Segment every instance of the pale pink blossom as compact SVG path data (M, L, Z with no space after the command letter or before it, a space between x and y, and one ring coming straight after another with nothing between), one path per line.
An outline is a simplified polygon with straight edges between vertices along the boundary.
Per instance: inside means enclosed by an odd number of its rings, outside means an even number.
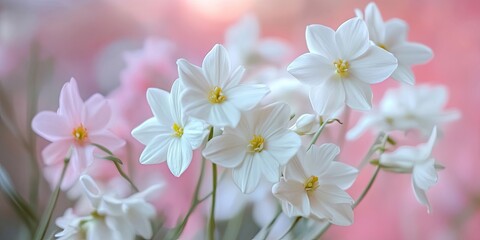
M104 146L113 151L123 146L125 142L114 134L107 128L111 117L111 110L107 100L100 94L92 95L85 103L80 96L76 81L72 78L69 82L64 85L60 93L59 106L57 112L48 111L44 111L37 114L32 121L32 129L40 136L51 142L42 152L43 161L47 167L46 171L47 179L54 185L58 179L58 175L63 167L64 159L70 155L70 162L64 179L61 185L63 189L69 188L78 178L83 171L93 163L96 147L90 144L95 143Z

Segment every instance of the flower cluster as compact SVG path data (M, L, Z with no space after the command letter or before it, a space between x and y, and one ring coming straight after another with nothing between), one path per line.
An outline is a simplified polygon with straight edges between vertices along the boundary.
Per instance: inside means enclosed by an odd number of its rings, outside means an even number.
M317 24L307 26L305 39L309 52L297 57L285 69L291 76L261 83L256 80L263 75L259 69L268 64L281 65L274 60L285 56L289 48L280 41L263 41L259 39L259 26L253 16L248 16L227 32L225 46L217 44L206 54L200 67L183 58L176 61L178 76L169 91L152 87L146 89L146 98L152 114L128 130L136 141L130 141L126 148L141 144L141 153L133 158L149 168L164 162L175 179L184 177L201 163L201 169L190 208L177 225L169 229L166 238L180 238L194 209L206 199L211 198L210 219L208 233L211 240L215 235L215 206L221 192L217 186L230 178L242 195L253 195L265 186L268 191L261 196L275 198L273 210L280 209L288 218L295 218L290 229L284 235L291 234L299 239L321 236L330 224L348 226L354 222L354 209L367 193L380 170L402 173L411 173L414 195L420 203L431 209L426 193L437 181L437 171L443 168L432 155L439 124L457 119L460 113L443 110L447 99L446 89L440 86L414 86L415 78L411 69L413 65L425 63L433 57L432 51L424 45L407 41L407 26L405 22L395 19L384 22L376 5L370 2L364 12L357 10L357 16L342 23L336 30ZM54 235L59 239L119 239L152 238L155 232L163 234L161 230L151 229L159 208L146 199L161 186L157 184L149 184L141 192L121 166L125 163L118 156L127 157L133 153L120 151L125 142L110 130L111 110L108 101L97 93L83 103L74 79L65 84L60 94L60 105L57 112L41 112L32 120L32 128L40 136L51 142L42 152L48 178L52 185L66 190L78 182L90 204L89 214L79 213L78 209L69 209L56 222L62 230ZM367 112L355 127L349 130L346 139L353 140L370 127L380 133L365 159L377 168L374 175L362 194L356 200L347 191L354 183L361 169L340 161L339 157L344 136L337 144L331 139L325 140L323 132L339 125L347 132L348 112L353 110ZM100 190L99 184L102 180L86 175L93 163L101 160L112 165L136 193L128 197L115 195L114 191ZM417 129L430 137L428 142L414 147L397 145L390 133L394 130L409 131ZM373 104L372 84L378 84L390 78L399 82L400 87L386 92L378 110ZM294 98L302 98L302 92L308 92L311 107L302 108L278 99L295 93ZM299 221L308 226L322 224L315 236L302 235L292 230ZM272 85L286 83L294 86L277 99L265 96L274 91ZM203 176L210 173L212 177L212 191L200 199ZM258 236L270 237L270 227L276 223L279 214L263 227ZM211 173L204 169L206 163L212 164ZM269 44L282 51L273 54ZM134 166L128 165L130 175ZM46 234L44 229L38 234Z

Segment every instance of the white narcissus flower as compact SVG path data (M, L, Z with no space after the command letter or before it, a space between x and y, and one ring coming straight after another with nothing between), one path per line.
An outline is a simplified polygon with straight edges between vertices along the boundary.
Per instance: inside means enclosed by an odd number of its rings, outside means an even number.
M253 109L270 90L264 85L260 84L240 84L244 72L244 68L239 66L232 73L227 50L221 45L217 44L213 48L205 57L201 68L191 64L183 59L177 60L179 75L185 88L182 94L181 99L186 114L193 117L204 120L215 127L222 127L226 126L235 127L238 123L241 116L241 112Z
M282 203L282 210L290 217L295 216L299 216L321 220L326 220L333 224L345 226L353 224L353 208L352 210L353 199L344 191L354 183L358 173L357 169L346 164L334 161L335 157L339 154L340 150L335 144L324 144L319 147L314 145L305 153L301 149L297 154L287 165L285 169L285 173L281 180L273 186L272 192Z
M287 104L276 103L262 108L257 108L242 116L240 122L236 128L225 127L223 134L210 140L203 151L204 157L221 166L227 168L232 168L232 175L235 183L243 193L250 193L255 190L259 183L262 174L269 182L276 182L280 177L280 167L286 164L296 153L301 145L301 141L300 137L288 129L288 124L290 116L290 110Z
M235 65L251 66L260 65L264 63L281 63L289 53L291 50L287 44L278 39L270 38L260 38L260 25L255 15L248 14L243 17L226 31L225 40L225 46L229 51L232 58L232 63Z
M182 90L181 82L177 79L174 83L170 94L160 89L150 88L147 92L147 99L154 116L143 123L132 131L132 136L146 146L140 157L141 164L153 164L167 161L168 166L173 175L180 176L189 166L192 159L192 151L201 146L207 133L207 125L203 121L191 118L184 114L180 100L180 94Z
M80 176L80 181L86 194L90 201L94 210L89 216L78 217L73 214L71 210L67 210L64 216L57 220L57 225L64 230L54 235L59 239L85 239L89 240L102 239L134 239L137 235L143 238L148 239L152 237L153 233L150 220L157 214L154 206L146 201L148 197L159 189L161 185L154 185L143 191L123 199L116 198L112 196L104 195L95 182L91 177L87 175Z
M437 137L437 131L435 126L427 143L421 144L415 147L407 146L399 147L395 152L385 153L380 157L380 166L385 170L400 173L412 173L412 185L416 199L422 204L427 206L428 213L431 211L431 207L427 198L426 193L427 190L437 183L438 178L436 170L444 168L442 166L436 163L436 161L432 155L432 150Z
M398 59L398 67L392 74L392 78L398 81L412 85L415 83L415 78L411 68L414 65L426 63L433 57L433 53L430 48L422 44L407 41L408 25L403 21L399 19L392 19L386 22L384 22L380 12L375 3L371 2L366 7L364 17L360 10L355 11L358 17L364 18L368 28L370 40L376 45L393 54Z
M443 110L448 100L448 93L446 87L440 85L436 86L424 85L413 86L403 85L401 87L387 90L380 103L379 109L366 113L358 122L356 126L349 130L347 134L347 138L352 140L357 138L368 129L371 128L377 131L389 132L395 130L405 131L414 130L419 130L424 136L429 136L434 126L444 123L456 120L460 117L460 113L456 110Z
M370 44L367 27L364 21L358 18L353 18L342 24L336 31L323 25L309 25L306 30L306 36L307 46L310 52L302 55L293 61L288 67L288 71L300 81L311 86L310 99L312 106L318 115L332 115L346 104L351 108L359 110L371 110L372 93L369 84L378 83L388 78L397 66L397 60L393 55L376 46Z

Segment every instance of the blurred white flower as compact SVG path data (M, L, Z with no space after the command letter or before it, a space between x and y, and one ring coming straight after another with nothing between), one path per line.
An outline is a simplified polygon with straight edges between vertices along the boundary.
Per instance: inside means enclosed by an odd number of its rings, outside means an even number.
M290 129L291 130L295 132L299 135L307 135L315 133L320 127L320 116L313 114L304 114L299 117L298 118L296 122Z
M448 96L447 89L443 86L438 86L420 85L416 86L402 85L401 87L387 90L383 98L380 103L379 109L365 114L359 121L356 126L349 130L346 137L351 140L358 138L364 132L371 127L376 131L388 132L394 130L406 131L415 129L419 130L422 134L428 136L431 132L434 126L444 123L456 120L460 117L460 113L456 110L445 111L444 108L448 100Z
M392 78L398 81L412 85L415 83L415 78L411 68L414 65L426 63L433 57L433 53L431 49L422 44L407 41L408 25L403 20L397 19L392 19L386 22L383 21L381 14L375 3L371 2L366 7L364 17L361 11L357 9L356 12L357 16L364 19L367 25L371 42L380 47L393 54L398 59L398 66L392 74Z
M332 144L324 144L319 147L314 145L305 153L301 149L297 154L287 165L285 169L285 173L281 180L273 186L272 191L275 196L281 200L283 212L290 216L299 216L321 220L326 220L334 224L344 226L353 224L353 211L352 207L353 199L344 191L353 184L358 173L358 170L352 167L334 160L340 151L336 145Z
M432 155L432 150L437 137L437 131L435 126L427 143L421 144L415 147L407 146L403 146L397 149L395 152L383 154L380 158L380 164L383 170L401 173L412 173L412 185L416 199L422 204L427 206L428 213L432 210L426 195L426 191L435 184L436 184L438 179L437 170L443 168L443 167L436 163L436 162Z
M168 166L173 175L180 176L189 166L192 159L192 150L200 147L207 133L207 125L202 121L189 117L184 114L182 106L180 102L180 94L182 90L181 82L178 79L173 85L170 94L160 89L150 88L147 92L147 99L154 116L143 123L132 131L132 136L146 146L140 157L141 164L153 164L167 161Z
M300 137L288 129L288 124L290 116L290 110L288 105L279 103L264 107L256 108L242 116L240 122L236 128L225 127L223 134L210 140L203 151L204 157L221 166L227 168L233 168L232 173L234 181L243 193L251 193L258 186L262 173L269 182L275 182L279 180L280 176L280 166L285 165L296 153L301 145L301 141Z
M342 24L335 33L333 29L320 25L311 25L307 27L306 34L307 45L310 52L302 55L293 61L288 67L288 71L302 82L311 86L310 95L310 100L315 111L320 115L330 115L336 112L345 105L358 110L371 110L372 93L369 84L378 83L388 78L397 66L397 60L393 55L374 45L370 45L367 26L361 18L353 18Z
M233 65L241 65L249 67L261 65L264 63L272 63L281 64L282 62L291 51L290 47L284 42L278 39L272 38L260 38L260 28L258 20L255 15L247 14L227 30L225 37L225 46L229 51Z
M240 84L244 72L244 68L239 66L232 73L231 69L229 56L225 48L221 45L217 44L213 48L205 57L201 68L191 64L187 61L183 59L177 60L179 75L184 86L184 90L182 94L181 99L186 114L203 120L216 127L221 127L228 126L233 127L237 126L241 116L241 112L253 109L270 90L264 85L258 84Z

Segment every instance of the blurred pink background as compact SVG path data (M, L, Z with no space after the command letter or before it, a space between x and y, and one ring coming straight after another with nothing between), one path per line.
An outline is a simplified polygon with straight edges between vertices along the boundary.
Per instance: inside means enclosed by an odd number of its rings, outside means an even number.
M322 24L336 29L342 22L354 16L354 8L364 9L369 1L275 0L171 0L120 1L112 0L61 1L53 0L5 0L0 3L0 82L7 91L6 95L14 105L14 114L20 126L28 126L25 115L28 70L36 51L41 67L38 71L38 110L55 110L58 105L58 94L62 85L73 76L77 79L83 99L96 92L126 101L124 106L133 108L146 106L142 91L148 86L156 86L169 90L170 84L176 77L176 58L185 58L198 65L215 43L223 43L225 30L248 12L255 14L260 22L262 37L278 37L291 44L295 49L288 62L306 51L304 28L310 24ZM410 25L409 40L422 43L433 49L435 58L429 63L414 67L417 83L443 84L449 87L450 97L447 108L455 108L461 111L462 119L444 127L444 135L434 150L435 158L447 168L439 173L439 183L427 192L433 208L432 214L427 214L425 207L417 203L412 192L409 177L381 172L371 191L355 211L355 224L349 227L332 227L324 239L478 239L480 220L480 182L478 177L480 169L480 67L480 0L378 0L377 4L384 19L401 18ZM160 82L146 83L145 88L138 89L138 95L129 95L132 89L119 89L127 64L122 55L141 48L145 40L153 37L169 40L175 45L156 49L167 52L165 58L152 60L163 64ZM8 170L16 186L23 192L27 184L28 162L22 160L21 148L8 139L12 137L2 125L0 129L0 161ZM356 165L368 148L374 136L366 135L359 141L346 143L341 159ZM369 179L373 168L367 166L350 192L356 198ZM386 88L397 85L389 81L374 86L374 101L378 102ZM9 210L4 199L0 197L1 225L13 216L13 211ZM146 113L128 120L133 127L150 115ZM42 182L43 202L48 196L47 185ZM350 124L354 123L360 114L354 112ZM190 182L195 182L196 174L190 172ZM8 229L0 227L1 236L9 236L1 232ZM191 197L188 193L185 200L188 205ZM39 149L47 143L42 140L39 144ZM132 129L125 129L125 135Z

